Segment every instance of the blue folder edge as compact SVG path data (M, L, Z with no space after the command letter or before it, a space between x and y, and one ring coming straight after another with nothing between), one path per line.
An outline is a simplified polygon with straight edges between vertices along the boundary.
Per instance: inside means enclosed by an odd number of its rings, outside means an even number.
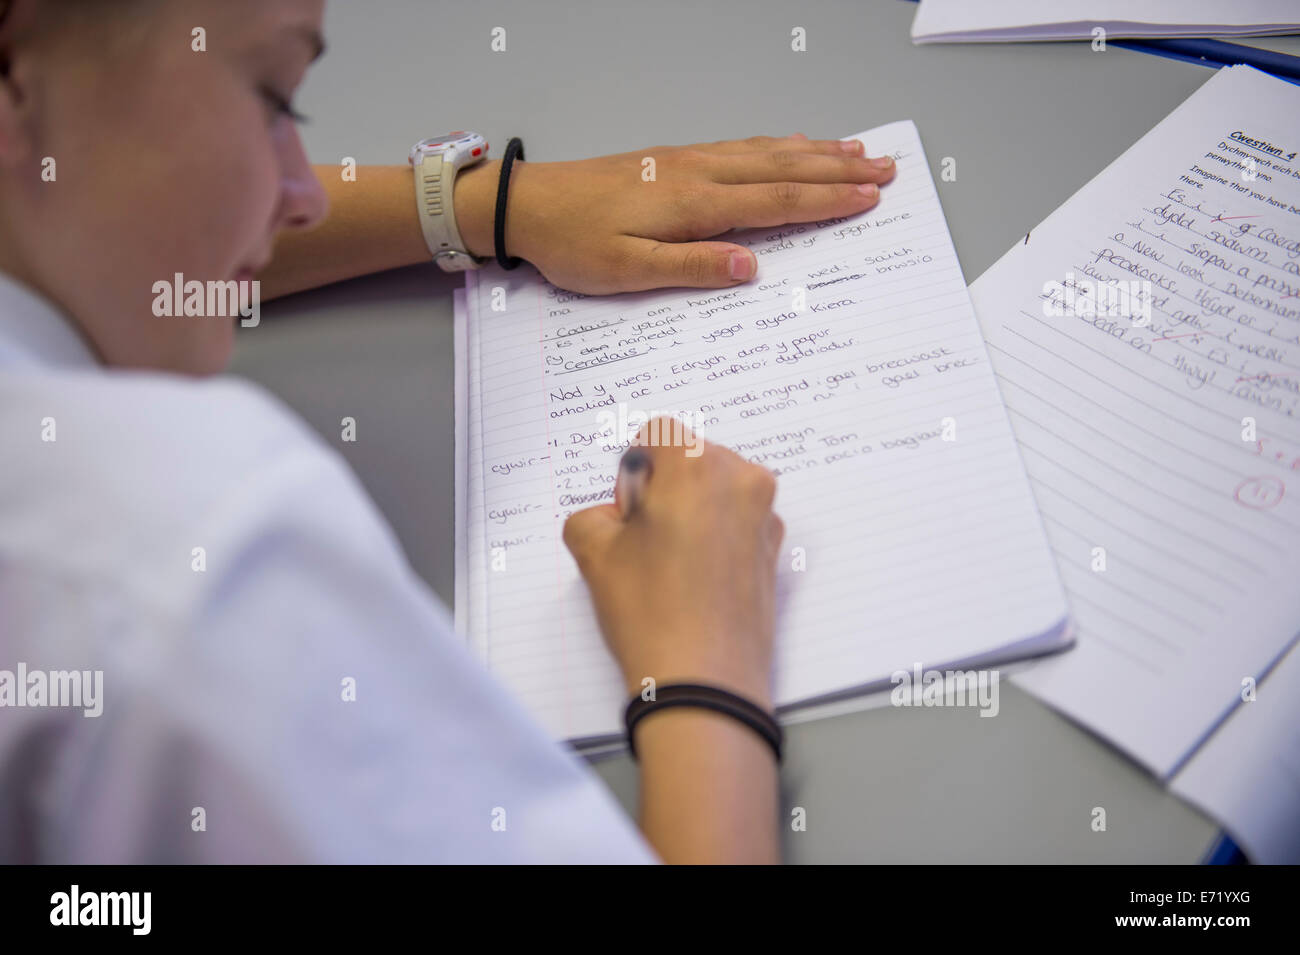
M1218 839L1212 844L1201 863L1207 865L1235 865L1250 864L1247 857L1226 832L1222 832Z
M1119 39L1108 41L1115 46L1136 50L1217 69L1225 66L1245 64L1269 73L1285 81L1300 85L1300 57L1209 38L1171 38L1167 39Z

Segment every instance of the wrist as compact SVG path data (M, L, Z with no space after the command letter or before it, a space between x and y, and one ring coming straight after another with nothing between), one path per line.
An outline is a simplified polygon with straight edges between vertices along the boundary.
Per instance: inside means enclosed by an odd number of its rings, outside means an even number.
M704 709L681 707L647 715L634 726L641 781L640 815L643 832L666 863L775 863L780 861L778 826L779 799L778 764L768 743L747 726L729 716Z
M497 196L500 182L501 159L482 161L461 171L456 176L453 199L458 228L467 252L477 256L494 258L496 253L494 231ZM507 198L506 221L506 255L528 259L529 255L522 237L520 217L511 215L517 211L524 163L516 159L512 166Z
M702 684L716 687L736 694L770 713L774 711L773 696L769 680L766 675L748 674L731 667L662 667L657 670L645 670L635 675L629 672L625 676L625 683L629 697L638 697L647 692L647 686L642 682L647 678L653 679L655 688L684 683Z
M649 713L637 721L633 729L638 759L643 765L648 758L652 763L661 752L680 752L683 747L692 746L717 753L723 749L745 753L762 765L776 765L772 749L765 739L744 723L731 716L708 708L682 706Z

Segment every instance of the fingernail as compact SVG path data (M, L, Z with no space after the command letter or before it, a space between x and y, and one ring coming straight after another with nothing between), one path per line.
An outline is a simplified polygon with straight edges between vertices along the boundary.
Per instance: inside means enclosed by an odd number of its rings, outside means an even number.
M887 168L893 164L893 157L885 156L873 158L871 161L874 166L881 168Z
M860 152L862 148L862 142L855 140L849 141L841 141L841 149L846 153L855 154Z
M752 273L752 258L749 253L740 251L733 251L730 256L730 275L733 280L748 279Z
M864 196L874 198L878 195L878 187L874 184L860 184L858 187L858 191Z

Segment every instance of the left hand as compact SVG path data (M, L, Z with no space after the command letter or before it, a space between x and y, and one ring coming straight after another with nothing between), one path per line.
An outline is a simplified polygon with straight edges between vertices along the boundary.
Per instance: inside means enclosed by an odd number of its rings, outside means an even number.
M757 261L744 245L708 239L734 228L770 227L858 214L875 206L879 199L878 184L891 180L896 166L887 156L882 164L864 156L861 142L852 139L853 152L846 152L841 140L810 140L799 133L788 138L759 137L675 147L664 146L576 161L513 164L506 220L506 253L529 261L555 286L585 294L607 294L664 287L724 288L741 284L754 277ZM642 181L645 158L654 159L654 181Z

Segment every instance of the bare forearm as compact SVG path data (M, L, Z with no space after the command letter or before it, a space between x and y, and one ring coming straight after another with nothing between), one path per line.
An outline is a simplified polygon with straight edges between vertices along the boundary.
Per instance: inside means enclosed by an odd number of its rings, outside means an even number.
M429 261L431 257L420 226L416 208L412 171L409 165L358 167L356 181L343 181L338 166L318 166L314 168L331 204L325 220L308 231L284 230L277 239L272 263L259 276L263 300L366 274ZM460 172L456 177L454 202L460 231L469 251L478 256L492 253L492 226L499 161L485 161Z
M778 829L778 787L776 762L768 744L749 728L730 717L704 709L682 706L647 715L635 727L638 758L641 765L641 829L663 860L669 863L746 863L763 864L779 862Z

